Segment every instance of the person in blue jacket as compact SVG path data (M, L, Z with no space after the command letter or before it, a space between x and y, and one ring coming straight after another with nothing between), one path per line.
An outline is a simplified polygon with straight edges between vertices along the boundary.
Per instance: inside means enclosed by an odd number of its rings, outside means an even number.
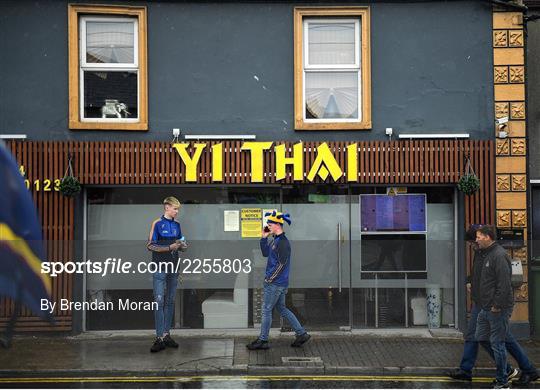
M153 222L151 226L147 245L147 249L152 252L152 261L156 263L170 263L174 265L178 260L178 250L184 251L186 247L185 240L182 234L180 223L175 220L181 206L177 198L171 196L166 198L163 202L164 206L164 214ZM153 274L153 289L154 299L157 304L157 309L154 313L155 317L156 338L151 348L152 353L159 352L167 347L178 348L178 344L170 337L170 328L172 324L175 298L178 280L178 273L171 271L170 267L164 266Z
M268 349L268 338L272 320L272 312L275 306L282 317L288 321L296 334L296 338L291 345L293 347L299 347L309 340L311 336L306 331L299 322L295 315L286 307L285 302L289 280L289 274L291 258L291 245L283 230L283 223L287 222L290 226L291 222L290 215L275 211L266 214L267 219L268 229L263 230L260 242L261 251L263 256L268 258L265 275L264 286L264 292L262 308L262 319L260 335L256 340L247 345L249 350ZM272 235L273 240L269 239L269 235Z

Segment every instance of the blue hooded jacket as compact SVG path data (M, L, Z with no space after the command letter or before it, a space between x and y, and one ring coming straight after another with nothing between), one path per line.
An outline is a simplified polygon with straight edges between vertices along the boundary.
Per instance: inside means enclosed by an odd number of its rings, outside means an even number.
M261 252L264 257L268 257L265 275L265 281L283 287L288 287L289 279L289 274L291 251L291 247L289 241L283 232L282 234L275 236L274 240L269 245L269 240L266 238L261 238L260 242Z

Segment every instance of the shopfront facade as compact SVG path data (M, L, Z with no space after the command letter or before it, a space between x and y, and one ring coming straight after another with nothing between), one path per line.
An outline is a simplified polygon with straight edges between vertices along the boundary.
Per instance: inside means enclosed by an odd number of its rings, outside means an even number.
M440 300L440 326L463 329L470 304L463 284L470 267L470 251L463 240L465 228L472 223L505 225L502 218L512 194L498 194L498 173L513 173L514 151L506 153L494 135L494 120L501 115L495 102L504 99L512 110L509 126L517 129L522 121L511 87L500 93L494 79L502 60L493 33L500 17L510 13L476 1L444 2L344 2L327 6L318 3L266 2L153 2L122 5L54 2L41 8L33 2L5 2L4 51L16 53L1 61L12 71L3 96L1 134L25 134L26 139L8 141L40 211L50 260L65 262L108 257L149 261L145 246L151 222L160 215L162 198L173 195L183 203L179 218L190 245L189 259L236 257L251 260L248 287L241 289L239 275L222 275L215 280L186 274L176 302L175 324L177 328L212 328L212 299L229 296L238 321L231 328L255 328L260 320L260 276L263 270L256 229L263 224L264 211L278 209L292 213L293 225L286 229L294 252L289 304L310 329L323 330L427 326L427 296L435 290ZM110 275L106 278L86 273L53 277L53 298L105 302L112 299L152 300L150 275ZM57 309L54 327L24 311L19 329L70 331L153 328L152 313L106 313ZM65 198L56 190L70 160L84 190L76 199ZM468 162L480 180L480 191L468 197L456 189ZM529 333L526 296L513 320L523 325L522 334ZM13 307L8 300L0 301L0 325L8 321ZM38 22L45 13L51 24L48 29ZM22 45L33 48L24 55L13 49ZM515 42L503 51L510 56L517 47Z
M427 313L414 305L426 305L426 293L435 287L441 295L440 326L458 328L466 315L466 297L463 290L455 287L463 284L467 255L461 227L477 220L493 223L493 193L486 191L493 176L494 148L492 141L422 141L302 143L277 142L260 153L261 160L240 141L198 143L62 142L11 142L10 147L25 170L28 186L33 187L44 221L53 209L60 218L48 219L49 259L67 262L80 259L104 262L108 258L124 261L149 260L146 244L147 229L161 212L160 200L170 195L177 196L183 203L179 219L192 246L185 257L190 259L219 258L250 260L249 284L245 290L246 307L239 327L248 328L259 325L260 281L265 266L258 247L258 238L245 232L243 211L285 210L294 216L293 225L286 230L294 250L289 303L311 329L336 330L367 328L426 327ZM55 297L104 302L120 299L152 300L151 275L146 274L87 275L65 274L53 278ZM205 319L204 302L217 293L234 294L239 273L215 275L183 274L183 284L178 294L176 326L180 328L213 328ZM115 312L85 311L59 312L57 316L84 330L100 330L153 328L152 314L147 312ZM405 227L370 227L369 214L377 200L404 198L414 198L420 205L416 225L407 222ZM85 192L75 201L55 192L54 179L63 175L61 160L71 154L74 171L86 173L79 176ZM474 196L464 196L457 191L456 183L466 164L466 155L475 166L483 188ZM205 145L192 175L177 149L184 146L188 156L193 157L200 146ZM225 212L237 211L238 226L232 230L225 228ZM296 152L301 155L301 181L294 178ZM221 179L213 155L220 149L222 172ZM39 177L51 178L51 191L45 191ZM285 178L277 179L280 164L285 168ZM284 146L285 156L275 156L280 144ZM257 176L258 166L264 174L253 183L252 178ZM274 326L280 327L280 318L275 318ZM28 328L38 327L28 319ZM259 214L258 230L264 223ZM383 214L374 219L393 218Z

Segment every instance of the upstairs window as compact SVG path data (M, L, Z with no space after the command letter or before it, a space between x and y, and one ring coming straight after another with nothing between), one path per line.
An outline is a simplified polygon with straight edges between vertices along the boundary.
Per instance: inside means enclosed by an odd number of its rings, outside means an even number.
M146 28L146 13L143 7L119 7L70 5L70 129L147 130Z
M302 130L324 130L367 129L371 128L371 121L369 45L369 10L365 7L355 7L351 8L295 8L295 128Z

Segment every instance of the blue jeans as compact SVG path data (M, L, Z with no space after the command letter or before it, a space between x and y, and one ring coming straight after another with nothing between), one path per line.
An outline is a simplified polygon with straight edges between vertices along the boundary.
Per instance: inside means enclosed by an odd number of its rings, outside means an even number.
M494 361L494 354L490 344L488 341L477 341L475 336L477 324L478 315L480 311L480 308L474 304L471 309L470 317L464 339L465 339L464 348L462 359L460 365L460 369L472 377L472 370L475 365L477 358L479 347L480 344ZM507 341L506 346L511 355L519 361L511 351L513 350L511 343ZM510 364L507 364L507 372L510 372L512 368Z
M272 321L272 312L274 307L276 307L282 317L286 319L294 330L297 336L307 333L301 325L294 314L285 306L285 299L287 292L287 287L283 287L273 284L264 282L264 294L262 308L262 318L261 329L259 339L262 340L267 341Z
M153 290L154 300L157 304L158 308L154 311L156 332L156 337L163 337L164 335L169 333L172 323L172 317L174 310L174 305L178 279L178 273L170 273L158 272L153 274Z
M513 309L506 309L496 313L483 309L479 313L477 319L476 339L480 342L489 340L493 352L496 365L496 380L500 383L506 383L508 379L506 345L505 343L507 334L509 334L509 320L512 310Z
M536 369L527 356L527 355L521 346L510 332L510 327L507 325L507 331L504 340L506 340L504 344L508 352L516 361L521 371L527 374L536 373ZM473 309L471 312L471 323L473 319L473 313L476 309L476 317L481 310L473 305ZM492 348L489 348L488 352L493 359L495 360L494 352ZM509 320L513 310L509 310L507 315ZM511 366L507 363L507 373L511 371ZM479 341L485 349L486 348L485 341ZM465 341L465 349L467 349L467 341ZM462 357L465 359L465 350ZM469 324L469 328L471 328L471 324ZM474 365L474 360L471 364ZM478 345L476 349L478 352Z

